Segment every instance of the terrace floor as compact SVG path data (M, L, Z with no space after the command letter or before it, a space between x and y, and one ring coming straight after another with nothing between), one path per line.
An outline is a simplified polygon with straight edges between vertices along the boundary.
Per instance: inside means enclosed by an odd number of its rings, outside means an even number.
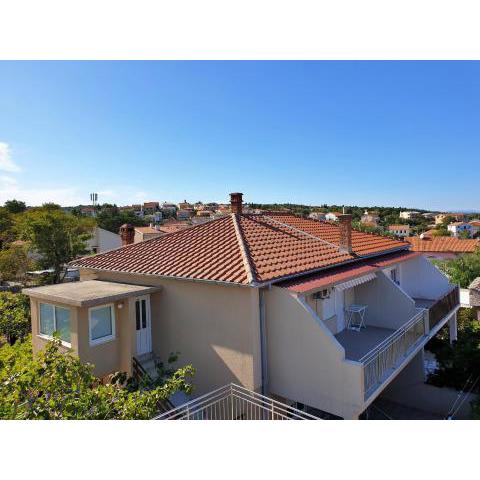
M367 325L367 327L358 332L353 330L346 329L335 335L338 342L344 347L346 358L350 360L357 361L388 337L396 331L391 329L376 327Z

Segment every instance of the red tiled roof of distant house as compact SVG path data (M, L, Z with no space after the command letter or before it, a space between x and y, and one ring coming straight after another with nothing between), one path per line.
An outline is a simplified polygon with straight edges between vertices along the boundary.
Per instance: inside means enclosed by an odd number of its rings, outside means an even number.
M406 241L410 243L413 251L422 252L456 253L473 253L478 248L480 248L480 240L476 239L462 239L454 237L444 236L437 236L429 237L424 235L423 240L419 237L407 237Z
M158 207L159 207L159 202L145 202L143 205L144 208L150 209L154 209Z
M164 233L172 233L187 229L191 227L191 223L181 222L171 222L164 224L159 227L159 230Z
M133 228L140 233L145 234L161 233L160 231L152 227L148 226L137 226Z
M469 222L469 224L475 227L480 227L480 220L473 220Z
M397 225L389 225L389 230L402 230L410 228L409 225L395 224Z
M350 261L355 261L364 256L386 254L392 251L409 248L409 244L386 237L356 231L352 231L353 254L341 253L339 249L339 225L296 217L291 214L277 213L267 215L257 214L228 215L197 226L94 256L75 260L72 264L78 267L171 277L226 282L246 285L268 282L293 275L308 273Z

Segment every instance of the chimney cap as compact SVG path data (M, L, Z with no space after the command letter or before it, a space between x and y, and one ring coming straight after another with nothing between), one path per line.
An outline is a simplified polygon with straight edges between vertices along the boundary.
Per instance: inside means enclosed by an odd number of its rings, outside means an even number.
M234 193L230 193L231 203L231 209L232 213L237 214L242 214L243 193L237 192L232 192Z
M120 229L127 230L134 229L133 225L128 223L124 223L126 224L121 225Z

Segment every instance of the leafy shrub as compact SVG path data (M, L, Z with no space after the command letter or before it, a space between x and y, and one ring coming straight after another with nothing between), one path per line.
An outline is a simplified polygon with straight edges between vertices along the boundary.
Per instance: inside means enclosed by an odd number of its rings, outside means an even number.
M15 294L10 292L0 292L0 335L5 336L8 342L12 345L18 339L23 339L31 331L30 310L30 304L28 296L19 293Z
M30 338L23 342L16 342L14 346L6 345L0 348L0 419L150 419L158 412L160 404L176 391L180 390L191 394L192 387L187 380L195 372L191 366L186 366L175 371L160 385L152 389L134 391L123 387L118 383L102 384L92 373L93 366L81 363L76 355L60 352L60 339L54 339L36 356L32 355Z

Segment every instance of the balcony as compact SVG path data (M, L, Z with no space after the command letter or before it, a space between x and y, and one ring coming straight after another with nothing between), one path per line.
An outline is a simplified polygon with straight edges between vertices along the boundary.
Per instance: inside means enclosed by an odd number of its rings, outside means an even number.
M407 322L397 330L368 326L359 332L346 329L336 335L336 339L344 347L346 359L362 364L364 388L364 397L366 401L378 387L387 380L390 376L421 343L427 336L426 323L427 313L425 309L418 308L415 315Z
M211 392L164 413L154 419L160 420L319 420L319 418L285 404L232 383Z
M434 329L442 319L443 319L454 309L460 304L460 291L458 286L454 286L450 291L440 298L435 300L420 298L414 298L415 302L417 308L424 308L428 310L428 318L429 330Z

